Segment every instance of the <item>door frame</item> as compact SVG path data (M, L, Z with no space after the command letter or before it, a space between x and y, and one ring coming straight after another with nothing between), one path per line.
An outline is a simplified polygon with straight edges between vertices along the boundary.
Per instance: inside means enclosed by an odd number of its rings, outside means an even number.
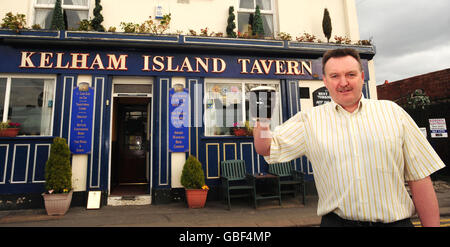
M149 152L150 158L146 157L147 163L147 169L146 171L150 174L146 174L149 179L149 187L150 205L151 203L152 186L153 182L152 180L153 160L152 158L153 156L153 115L152 115L154 108L153 92L154 88L154 77L140 77L132 76L134 77L124 76L116 76L118 77L113 77L111 90L112 90L111 102L109 103L111 108L110 117L110 131L109 146L112 147L112 143L113 131L114 117L113 119L114 109L114 100L118 98L125 97L147 98L151 98L151 108L148 112L148 120L147 118L149 129L146 135L150 135L149 142L150 147ZM115 93L114 88L116 84L148 84L152 85L152 93ZM108 196L110 196L112 183L111 179L112 173L112 161L111 163L112 156L112 152L109 152L108 171Z

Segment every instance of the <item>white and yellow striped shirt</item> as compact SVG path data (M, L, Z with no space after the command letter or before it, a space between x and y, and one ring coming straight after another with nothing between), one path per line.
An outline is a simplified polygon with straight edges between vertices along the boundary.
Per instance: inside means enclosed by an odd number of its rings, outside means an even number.
M362 98L359 104L359 108L352 113L347 112L340 106L333 102L319 106L305 112L300 112L274 130L271 143L270 156L264 157L268 163L285 162L306 155L312 164L315 182L319 197L317 213L320 217L332 211L344 219L363 221L382 222L388 223L410 217L415 213L414 205L404 185L406 181L418 180L427 176L445 166L410 116L400 107L391 101L377 100L371 100Z

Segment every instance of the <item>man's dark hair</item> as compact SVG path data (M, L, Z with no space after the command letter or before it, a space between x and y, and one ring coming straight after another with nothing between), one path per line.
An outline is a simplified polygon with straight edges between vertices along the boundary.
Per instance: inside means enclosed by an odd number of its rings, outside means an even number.
M362 71L362 65L361 60L359 54L355 49L349 48L342 48L344 49L339 49L329 50L323 55L322 62L322 71L324 75L325 73L325 65L327 61L331 58L338 58L340 57L351 56L357 60L360 66L360 70Z

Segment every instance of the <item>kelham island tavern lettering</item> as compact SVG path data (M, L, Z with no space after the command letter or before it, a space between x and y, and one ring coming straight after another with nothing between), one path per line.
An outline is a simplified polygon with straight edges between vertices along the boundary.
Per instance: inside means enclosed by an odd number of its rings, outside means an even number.
M229 59L214 57L182 57L155 55L143 55L136 60L141 62L141 66L139 67L142 72L171 72L194 73L206 73L220 74L225 72L229 68L234 71L238 70L240 74L259 75L291 75L296 76L308 74L312 76L312 62L296 59L266 59L244 58ZM129 54L120 54L78 53L21 51L20 68L57 69L70 69L103 70L128 71L128 63Z

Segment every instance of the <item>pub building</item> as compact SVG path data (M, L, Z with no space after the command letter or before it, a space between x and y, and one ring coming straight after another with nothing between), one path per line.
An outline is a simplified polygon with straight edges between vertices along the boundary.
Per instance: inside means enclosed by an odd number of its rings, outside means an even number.
M220 176L220 161L231 159L244 159L249 173L267 172L268 164L254 150L253 137L238 131L252 125L249 102L252 89L261 86L274 89L276 96L271 121L272 129L303 109L330 101L327 91L323 88L321 57L327 50L345 47L354 48L361 54L365 75L364 98L376 98L372 68L375 51L373 46L302 42L272 39L253 39L175 35L160 35L101 32L38 30L25 30L19 31L0 29L0 119L21 123L20 132L16 137L0 137L0 209L30 208L43 207L45 163L48 158L53 137L65 137L72 152L72 184L74 191L72 206L86 206L88 191L101 191L101 205L147 204L166 203L183 198L184 192L180 182L181 171L188 155L194 155L201 163L209 189L208 200L219 200ZM303 157L293 162L296 168L306 174L308 193L314 190L313 172L307 159Z

